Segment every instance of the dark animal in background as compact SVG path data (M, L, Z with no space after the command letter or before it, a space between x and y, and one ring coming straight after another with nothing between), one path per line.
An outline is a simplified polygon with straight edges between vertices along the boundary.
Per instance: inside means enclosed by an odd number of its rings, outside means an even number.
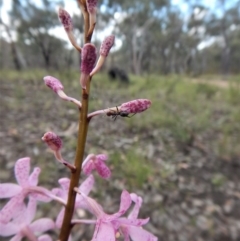
M119 68L115 67L111 67L108 71L108 76L109 76L111 80L119 80L121 82L125 83L129 83L129 78L126 72L123 70Z

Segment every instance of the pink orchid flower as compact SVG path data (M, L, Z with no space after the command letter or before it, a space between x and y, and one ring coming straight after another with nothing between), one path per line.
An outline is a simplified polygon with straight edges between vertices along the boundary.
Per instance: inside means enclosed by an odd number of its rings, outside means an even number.
M117 236L121 234L124 236L124 241L130 241L130 236L133 241L156 241L159 239L147 231L142 229L142 226L146 224L149 220L149 218L145 219L137 219L140 207L141 207L142 199L135 194L129 194L125 189L122 193L119 211L117 213L110 215L104 213L103 208L94 200L75 189L77 192L81 193L83 197L88 205L90 211L96 216L97 220L73 220L73 223L96 223L95 229L92 241L103 241L101 240L110 241L115 241ZM132 211L127 218L120 217L127 211L130 206L132 201L136 203Z
M79 190L75 189L85 200L88 206L88 210L93 213L96 217L97 219L96 221L90 220L76 220L75 223L96 223L95 230L93 236L92 241L113 241L117 240L115 239L117 232L119 224L116 222L120 216L121 216L127 211L131 204L131 198L129 193L125 190L122 192L121 197L120 207L118 212L114 214L110 215L109 215L104 212L102 207L93 199L80 192Z
M0 232L0 236L6 237L14 235L16 235L9 240L12 241L20 241L25 237L26 237L31 241L51 241L52 239L47 235L40 236L38 239L35 235L36 232L38 234L55 228L55 224L54 223L51 219L47 218L43 218L36 220L33 223L32 220L34 219L36 211L37 202L35 198L30 198L27 206L23 203L22 203L17 212L14 213L13 220L10 222L6 224L1 224Z
M15 176L17 181L19 185L11 183L0 184L0 198L11 198L8 203L4 206L0 212L0 223L8 223L11 219L13 217L14 213L18 211L19 207L21 207L26 196L34 197L37 200L44 201L42 202L47 202L51 201L51 192L46 189L41 187L37 187L38 181L38 177L41 171L39 167L34 168L33 172L29 175L30 169L30 158L28 157L18 159L15 165Z
M110 170L105 163L105 162L108 158L107 155L103 154L96 155L92 154L89 154L84 161L82 165L82 167L84 174L88 175L94 170L96 170L101 177L105 179L106 179L110 178L111 174L111 172Z
M142 198L138 196L134 193L131 194L130 195L132 200L135 204L131 212L128 216L128 218L119 218L117 222L118 222L119 227L120 231L124 236L124 241L130 241L130 236L133 241L156 241L159 239L147 231L143 229L142 230L142 226L149 222L149 218L143 219L137 219L142 203Z
M71 181L67 178L62 178L58 181L61 187L62 188L57 188L53 189L53 193L59 197L67 202L69 188L70 182ZM93 187L94 183L94 178L91 174L79 187L79 190L87 196ZM87 209L87 205L86 205L85 201L81 195L76 196L75 209L81 208L86 209ZM61 227L63 220L65 208L62 208L56 220L56 227L59 228Z

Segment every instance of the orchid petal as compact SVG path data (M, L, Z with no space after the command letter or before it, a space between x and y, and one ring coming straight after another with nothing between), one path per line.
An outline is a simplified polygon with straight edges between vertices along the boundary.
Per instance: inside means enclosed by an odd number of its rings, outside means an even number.
M58 196L60 196L62 191L60 188L53 188L51 191L52 194Z
M9 240L12 241L21 241L24 236L20 233L16 234L12 239Z
M98 173L102 178L106 179L110 177L111 176L111 172L110 170L105 163L101 160L97 159L95 162L95 167Z
M95 168L94 162L91 160L89 160L89 161L85 163L85 164L82 168L84 174L89 175Z
M31 197L39 201L48 203L49 202L53 199L52 198L46 195L38 193L31 193L30 197Z
M158 239L157 237L145 230L139 227L132 226L128 226L128 231L130 236L133 241L157 241Z
M86 194L84 195L88 195L92 188L93 188L94 182L95 181L93 175L90 175L80 186L79 188L80 192ZM88 209L88 206L86 202L82 196L83 195L77 195L75 204L75 208L79 208Z
M26 218L27 216L26 214L27 208L23 201L22 203L19 203L19 204L16 208L12 217L12 222L17 225L28 224L30 224L26 222Z
M91 190L92 190L94 183L95 180L94 179L93 175L91 175L86 179L84 181L84 183L83 181L79 188L80 192L86 194L84 195L88 195Z
M20 186L16 184L8 183L3 183L5 184L0 184L0 198L9 198L14 196L18 194L22 190L21 186Z
M18 160L17 161L15 165L15 175L18 182L20 186L25 187L23 186L28 186L28 179L30 168L30 159L29 157L25 157Z
M18 194L10 199L7 204L3 207L0 213L0 222L5 224L9 222L10 220L14 215L16 211L21 206L22 202L23 204L24 196L22 192Z
M26 213L26 221L24 221L28 224L30 224L34 218L36 213L37 202L36 199L30 198L28 202Z
M138 196L134 193L132 193L130 194L132 201L136 202L135 203L134 207L128 217L130 219L137 219L142 203L142 198Z
M92 240L93 241L103 241L101 240L108 241L115 241L115 232L113 226L109 223L105 223L100 221L98 224L97 222L94 233Z
M98 218L103 218L107 216L103 211L103 209L100 204L99 204L93 199L87 196L83 193L79 194L82 196L86 203L88 208L87 209Z
M31 174L28 179L28 182L30 186L36 186L38 183L38 177L41 171L42 170L38 167L36 167Z
M30 224L29 226L33 232L38 232L42 233L48 230L53 229L55 228L55 224L54 223L51 219L47 218L43 218L39 219Z
M120 207L118 212L112 215L110 215L111 219L112 220L116 219L121 216L127 211L131 204L131 198L129 193L125 190L124 189L121 195Z
M143 219L136 219L132 220L127 218L119 218L118 221L120 224L121 225L129 225L136 226L140 227L148 223L149 222L149 218Z
M6 224L2 224L1 222L0 227L0 236L1 236L5 237L10 236L17 233L19 230L19 226L11 222L10 222Z
M64 215L65 209L66 208L62 208L57 217L55 224L56 224L56 228L60 229L62 225Z
M96 158L102 161L106 161L108 158L108 156L104 154L100 154L96 156Z
M67 178L60 178L62 179L58 179L60 180L58 181L63 190L68 192L70 183L70 180Z

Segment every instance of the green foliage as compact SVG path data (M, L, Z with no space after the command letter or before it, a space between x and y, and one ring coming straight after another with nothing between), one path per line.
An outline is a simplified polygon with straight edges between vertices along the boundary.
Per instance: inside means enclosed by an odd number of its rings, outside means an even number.
M128 185L133 188L136 187L142 187L143 184L147 182L150 177L153 173L154 172L150 162L146 160L143 156L137 153L137 147L133 147L125 153L115 152L110 158L113 163L114 168L117 176L119 179L123 179L123 181L127 181ZM122 176L123 174L124 172L124 176Z

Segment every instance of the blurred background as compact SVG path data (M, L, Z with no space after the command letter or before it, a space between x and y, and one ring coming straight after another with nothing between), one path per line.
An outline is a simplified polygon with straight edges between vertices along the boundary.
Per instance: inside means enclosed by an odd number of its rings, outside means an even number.
M125 1L99 0L98 20L92 40L98 48L105 37L111 34L116 35L116 41L101 72L93 78L91 90L90 111L111 107L136 98L147 98L152 100L152 107L145 112L129 118L118 117L116 121L106 116L99 116L91 121L86 148L86 155L90 153L105 153L109 155L108 163L113 173L112 178L107 181L96 178L96 185L90 196L95 197L108 213L117 212L119 205L119 199L122 189L134 192L143 197L143 204L140 214L141 218L150 217L150 223L145 227L163 241L240 241L240 0L155 0L151 1L137 0ZM58 6L63 6L73 17L74 33L81 47L83 43L83 19L76 1L22 0L1 0L0 5L1 10L0 27L0 109L1 115L0 144L0 182L15 181L13 173L14 164L17 159L26 156L32 157L32 167L41 166L40 185L50 188L56 187L58 178L69 176L68 171L58 163L41 140L44 133L51 130L60 135L64 142L63 156L66 160L73 161L76 147L78 112L74 105L62 101L43 84L42 77L49 75L59 78L64 85L66 94L79 99L79 54L68 42L66 34L60 25L56 11ZM74 240L91 240L93 227L82 225L74 228ZM61 206L45 204L39 208L38 216L50 215L55 218ZM90 217L87 213L79 211L78 215L83 218Z

